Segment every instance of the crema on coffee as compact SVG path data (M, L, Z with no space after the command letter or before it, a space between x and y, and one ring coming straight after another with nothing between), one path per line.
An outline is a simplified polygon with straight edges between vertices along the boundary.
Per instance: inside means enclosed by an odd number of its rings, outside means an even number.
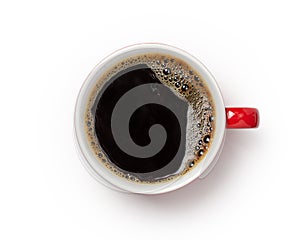
M215 124L215 116L214 103L204 78L186 62L176 57L159 53L151 53L128 57L111 67L98 79L89 96L85 111L85 131L89 146L97 159L110 171L114 174L129 181L146 184L153 184L173 180L192 170L206 155L214 138Z

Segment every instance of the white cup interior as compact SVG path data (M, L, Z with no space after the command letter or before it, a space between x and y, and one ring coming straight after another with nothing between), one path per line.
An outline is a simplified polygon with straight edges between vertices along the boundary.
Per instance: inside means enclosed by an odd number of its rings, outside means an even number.
M202 175L207 174L214 164L221 150L225 133L225 108L220 90L213 76L201 62L191 55L180 49L168 45L162 44L146 43L133 45L119 50L110 55L102 61L91 71L81 88L76 103L74 120L75 138L76 144L83 164L92 176L105 185L116 190L134 193L149 194L156 194L163 193L175 190L189 183ZM150 53L158 53L167 54L183 60L193 68L198 71L205 81L211 93L215 106L215 128L214 137L209 150L203 160L193 169L175 180L162 183L147 184L131 182L127 180L117 176L110 171L98 160L89 147L84 128L84 113L90 93L96 83L104 72L113 65L131 56Z

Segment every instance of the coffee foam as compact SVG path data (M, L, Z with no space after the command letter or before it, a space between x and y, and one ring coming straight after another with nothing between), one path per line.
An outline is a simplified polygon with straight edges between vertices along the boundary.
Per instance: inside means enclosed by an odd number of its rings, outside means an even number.
M208 151L213 138L214 129L215 125L213 120L215 117L214 105L212 98L205 81L199 73L189 65L180 59L167 55L163 55L159 53L151 53L144 55L137 55L126 59L113 66L100 77L93 88L89 97L85 112L85 130L89 145L99 162L103 164L113 173L132 182L143 183L158 183L173 180L181 176L187 172L195 168L204 157ZM161 83L168 87L180 98L186 101L189 105L188 110L186 136L186 151L181 166L176 173L156 179L144 179L138 174L127 172L119 168L111 162L99 144L95 134L93 112L92 110L98 94L101 90L104 83L123 70L139 64L146 64L155 74ZM209 141L206 140L209 135Z

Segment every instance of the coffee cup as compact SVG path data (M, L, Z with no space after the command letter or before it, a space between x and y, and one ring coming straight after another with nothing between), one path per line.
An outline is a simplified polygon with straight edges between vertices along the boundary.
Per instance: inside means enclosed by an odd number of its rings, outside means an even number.
M225 107L220 90L213 76L205 66L195 57L180 49L165 44L145 43L126 47L113 53L100 62L90 73L80 89L76 104L74 118L75 141L83 165L94 178L111 189L125 192L143 194L157 194L169 192L178 189L199 178L205 177L211 170L215 164L221 152L225 138L226 128L257 128L259 121L258 110L254 108L236 107Z

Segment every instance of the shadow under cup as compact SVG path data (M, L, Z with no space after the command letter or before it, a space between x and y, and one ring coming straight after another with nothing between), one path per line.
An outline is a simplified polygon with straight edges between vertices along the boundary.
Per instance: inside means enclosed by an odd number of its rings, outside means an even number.
M163 193L175 190L189 183L197 178L205 176L213 167L221 151L225 134L226 119L225 108L221 94L216 82L211 74L199 60L180 49L162 44L137 44L117 51L106 58L95 67L88 76L81 88L77 100L74 119L75 137L77 148L83 164L91 175L100 182L113 189L130 193L153 194ZM137 62L141 63L143 58L150 57L155 55L160 56L158 60L149 62L149 68L155 69L153 73L162 79L166 84L158 84L151 78L147 84L141 84L121 96L119 101L113 109L108 122L104 122L108 128L114 126L112 133L117 146L121 148L124 152L128 151L128 147L133 140L130 137L130 129L121 127L122 123L128 125L125 120L120 121L120 117L114 118L114 110L123 111L123 116L139 115L137 109L146 104L162 105L178 118L183 114L181 104L174 104L175 100L161 102L146 92L151 90L158 95L169 92L171 100L173 96L169 86L179 89L182 97L190 98L194 93L191 89L192 84L188 76L183 76L183 80L176 80L180 75L180 71L184 71L185 65L194 70L189 72L200 77L200 81L209 93L209 98L213 103L213 131L211 139L204 154L200 151L201 145L195 149L195 145L190 146L189 137L199 139L197 133L197 121L187 121L187 125L179 123L182 133L180 141L186 151L196 155L200 162L185 158L185 164L181 158L181 174L165 178L161 181L151 181L152 173L139 173L126 171L123 177L118 174L118 167L109 169L108 165L109 159L108 155L103 162L99 156L107 155L105 151L98 154L93 148L94 143L89 136L96 137L91 133L87 133L87 109L91 109L90 117L96 112L98 107L88 107L91 102L91 94L99 101L105 98L105 90L111 89L108 84L99 85L99 80L106 76L110 80L119 73L112 70L113 66L121 65L129 59L137 59L136 56L141 56ZM157 139L147 146L136 147L133 156L143 158L151 157L151 152L160 152L160 146L168 141L168 131L158 124L154 124L149 130L150 140ZM183 69L176 69L175 75L172 67L176 62L172 62L176 58ZM127 172L129 176L140 176L146 181L136 181L139 177L132 179L124 177ZM195 104L193 108L196 112L204 106L193 100ZM148 71L143 69L145 64L139 64L135 71ZM129 67L125 66L122 71L123 75L117 79L131 73L125 72ZM157 118L163 122L164 118L157 112ZM149 109L155 114L156 109L149 105ZM165 61L163 56L171 56L170 60ZM129 96L135 96L137 100L132 100ZM138 96L137 89L143 93ZM154 67L158 63L162 68ZM137 66L133 61L131 66ZM207 141L202 136L201 141ZM98 85L102 86L96 91ZM108 97L115 94L107 94ZM205 119L210 118L206 115ZM117 119L115 123L113 119Z

